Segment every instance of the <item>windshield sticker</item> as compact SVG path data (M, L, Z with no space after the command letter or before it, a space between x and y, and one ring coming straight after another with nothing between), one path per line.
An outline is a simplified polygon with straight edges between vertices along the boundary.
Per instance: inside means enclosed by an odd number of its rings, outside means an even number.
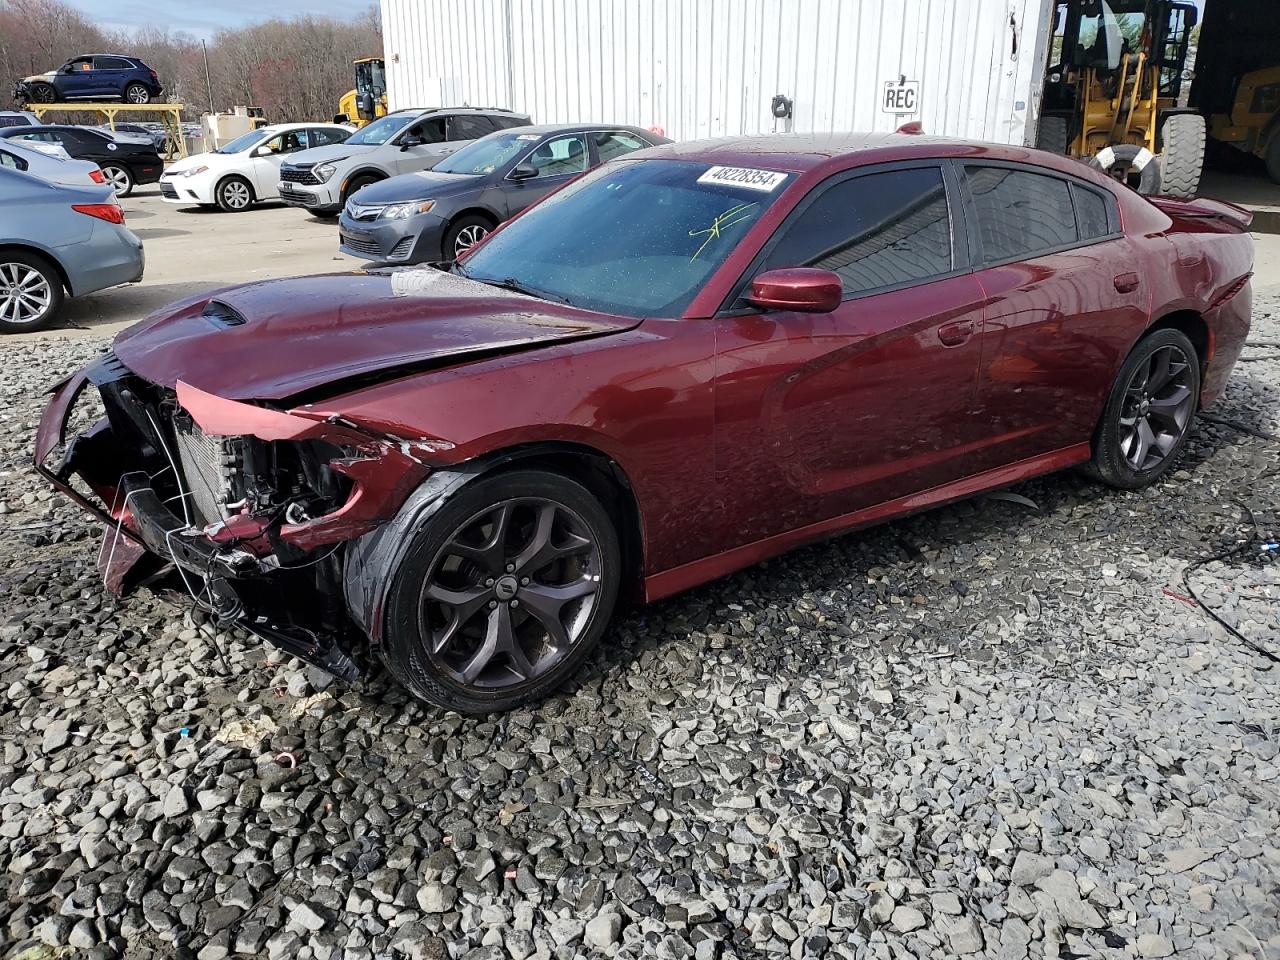
M787 174L768 170L718 166L712 166L699 177L697 182L744 188L764 192L772 192L787 179Z
M750 218L753 212L751 208L757 205L755 201L748 203L742 203L734 205L716 217L710 226L704 229L689 232L689 236L693 238L705 236L704 241L689 261L696 260L710 242L721 236L721 231Z

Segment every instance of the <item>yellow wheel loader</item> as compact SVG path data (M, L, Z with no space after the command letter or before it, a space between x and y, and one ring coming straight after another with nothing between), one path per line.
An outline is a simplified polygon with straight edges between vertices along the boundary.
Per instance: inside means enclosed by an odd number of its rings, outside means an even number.
M353 61L356 87L340 97L338 114L334 118L336 122L351 122L361 127L387 114L387 97L384 59L380 58L366 58Z
M1055 37L1038 131L1036 146L1082 159L1144 193L1158 193L1183 198L1195 196L1204 163L1205 125L1203 117L1181 104L1188 47L1198 16L1196 4L1179 0L1067 0L1058 4Z
M1280 184L1280 65L1243 74L1238 80L1229 113L1211 116L1211 136L1216 140L1242 151L1262 158L1271 179Z

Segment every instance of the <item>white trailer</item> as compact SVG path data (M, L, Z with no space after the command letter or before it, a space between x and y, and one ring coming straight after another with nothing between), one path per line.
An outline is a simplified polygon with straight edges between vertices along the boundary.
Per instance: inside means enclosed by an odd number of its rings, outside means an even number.
M537 122L615 122L655 128L676 139L790 131L886 131L918 119L926 132L1007 143L1031 143L1034 137L1054 0L381 0L390 108L444 105L503 106L527 113Z

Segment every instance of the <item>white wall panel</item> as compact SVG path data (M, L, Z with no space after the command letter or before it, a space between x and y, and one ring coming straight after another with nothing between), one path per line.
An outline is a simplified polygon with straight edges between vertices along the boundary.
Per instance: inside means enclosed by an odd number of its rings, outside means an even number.
M506 106L529 114L538 122L609 121L659 127L676 139L783 131L788 125L769 114L771 96L780 92L795 101L792 130L892 130L905 119L920 119L928 133L1021 143L1029 132L1043 70L1044 38L1051 0L381 0L391 107L445 105ZM879 109L883 84L902 75L921 82L921 105L914 115L900 118Z

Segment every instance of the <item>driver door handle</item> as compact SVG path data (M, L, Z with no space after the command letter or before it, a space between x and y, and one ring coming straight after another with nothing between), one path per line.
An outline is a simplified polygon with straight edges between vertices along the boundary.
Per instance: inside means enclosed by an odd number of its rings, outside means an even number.
M938 330L938 338L944 345L951 346L960 345L969 339L974 333L974 323L969 320L941 326Z

